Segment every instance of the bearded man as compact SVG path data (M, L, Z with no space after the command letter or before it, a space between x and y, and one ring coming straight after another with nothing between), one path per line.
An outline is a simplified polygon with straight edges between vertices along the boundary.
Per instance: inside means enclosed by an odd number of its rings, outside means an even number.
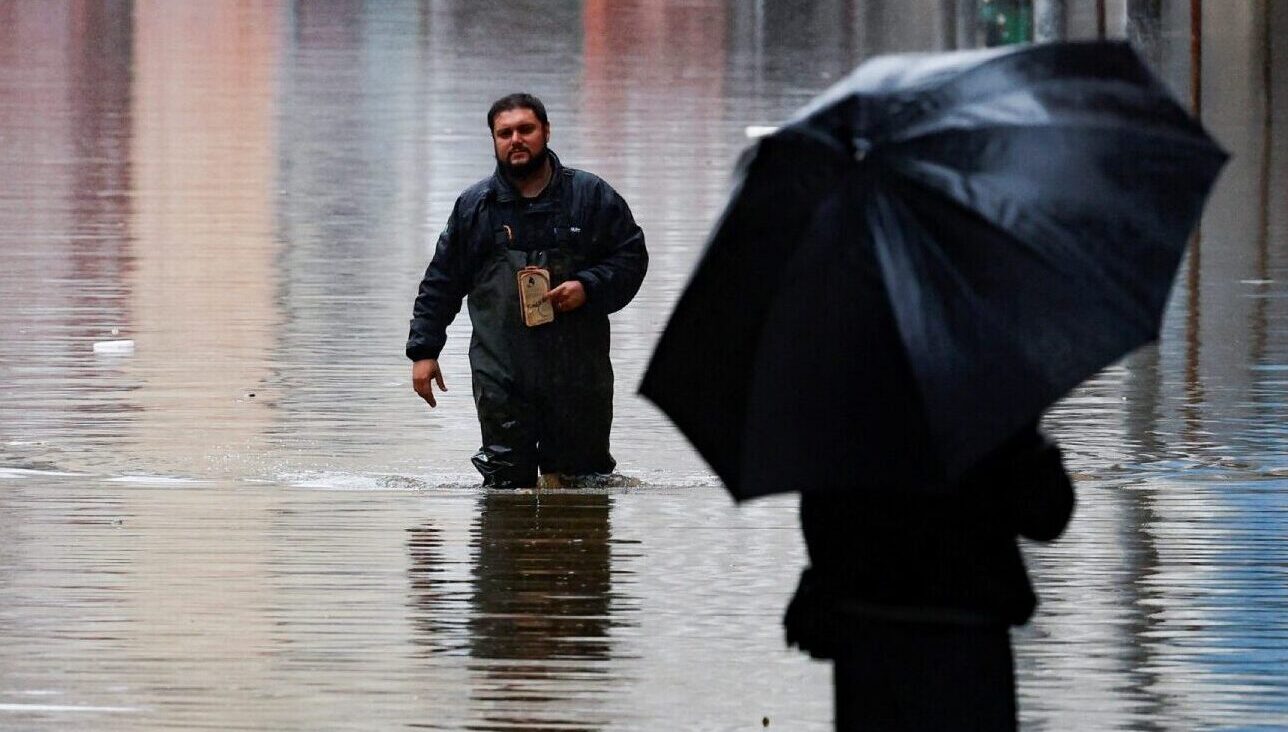
M557 479L610 474L616 464L609 450L613 388L608 315L628 305L642 283L648 260L643 234L622 197L603 180L588 172L565 167L549 148L550 126L544 104L531 94L517 93L496 100L486 115L497 162L494 174L468 188L459 196L422 280L414 307L406 353L412 361L412 388L432 407L436 406L434 388L447 389L438 358L446 340L446 331L466 295L473 331L470 352L473 392L482 434L482 445L471 461L483 476L483 487L514 488L535 486L539 472Z

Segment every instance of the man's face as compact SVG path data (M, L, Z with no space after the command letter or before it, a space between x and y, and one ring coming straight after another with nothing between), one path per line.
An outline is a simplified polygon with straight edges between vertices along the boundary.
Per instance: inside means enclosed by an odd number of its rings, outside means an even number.
M538 170L546 161L549 127L541 123L534 112L527 108L516 108L499 112L493 119L493 139L496 157L503 169L512 177L523 178Z

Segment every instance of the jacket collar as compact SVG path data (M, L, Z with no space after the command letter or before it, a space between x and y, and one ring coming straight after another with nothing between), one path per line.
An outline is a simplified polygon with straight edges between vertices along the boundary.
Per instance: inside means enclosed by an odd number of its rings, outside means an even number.
M519 198L519 193L501 171L500 164L498 163L492 176L491 187L492 192L498 202L509 202ZM558 157L553 150L547 148L549 158L552 168L551 178L543 195L552 194L557 194L556 185L563 171L563 167Z

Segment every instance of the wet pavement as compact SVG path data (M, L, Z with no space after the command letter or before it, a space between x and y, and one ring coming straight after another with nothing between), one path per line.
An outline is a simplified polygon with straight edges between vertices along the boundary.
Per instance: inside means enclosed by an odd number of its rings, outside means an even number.
M791 495L736 506L663 416L633 394L646 359L724 198L747 125L774 125L871 53L948 47L983 37L959 22L961 2L678 3L226 2L0 0L0 729L763 729L830 729L830 669L783 647L779 618L805 559ZM1060 543L1025 548L1043 602L1032 624L1015 632L1025 729L1270 729L1288 724L1288 165L1287 3L1206 3L1200 77L1202 119L1232 153L1174 294L1161 341L1107 369L1053 409L1046 423L1079 479L1079 513ZM637 300L613 319L617 387L614 450L624 479L602 490L515 495L480 492L468 460L479 440L466 370L467 317L453 325L443 360L449 391L432 414L410 390L402 348L415 287L458 191L491 171L484 114L491 99L517 89L533 89L550 107L554 147L566 162L601 174L625 196L647 234L653 267ZM1193 100L1188 6L1110 1L1109 35L1129 33L1183 100ZM1080 6L1067 20L1072 36L1094 36L1095 18ZM96 353L95 343L129 340L132 347Z

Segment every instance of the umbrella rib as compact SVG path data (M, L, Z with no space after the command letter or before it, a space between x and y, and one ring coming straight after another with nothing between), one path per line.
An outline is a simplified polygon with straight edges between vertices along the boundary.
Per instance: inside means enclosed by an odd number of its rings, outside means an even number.
M1083 116L1089 116L1086 96L1094 96L1101 102L1112 101L1125 111L1130 111L1134 123L1150 125L1169 138L1175 137L1168 128L1158 127L1161 122L1187 130L1188 136L1206 140L1205 132L1174 101L1160 85L1152 84L1147 88L1148 96L1142 100L1140 86L1127 81L1097 77L1079 78L1046 78L1019 85L1015 83L990 87L977 94L963 93L953 85L963 80L959 79L939 87L922 90L917 97L905 93L872 96L875 106L886 108L883 118L866 136L879 143L890 143L895 134L904 139L916 136L918 130L932 128L946 118L963 115L973 109L988 111L988 117L971 116L967 123L971 128L992 127L987 120L1006 110L1006 105L997 104L998 98L1009 96L1033 100L1052 88L1066 95L1076 90L1080 92L1079 98L1071 102ZM1043 112L1027 126L1059 125L1049 117L1050 99L1044 104L1036 104ZM1032 117L1033 104L1022 109ZM1123 124L1122 116L1116 122Z
M886 158L893 152L897 152L929 140L934 140L960 133L1004 133L1015 130L1050 131L1064 131L1077 130L1091 132L1116 131L1132 137L1146 137L1173 143L1204 152L1210 152L1212 148L1207 140L1189 135L1179 135L1164 129L1141 130L1112 124L1108 122L1101 124L1065 122L1045 122L1040 125L1029 125L1000 122L985 124L956 125L927 131L923 133L886 141L875 148L869 156L881 155Z
M940 189L926 186L923 180L912 177L892 166L890 170L898 174L897 179L902 180L903 185L888 186L888 192L901 206L909 207L902 199L908 195L930 195L964 215L976 218L989 227L993 232L1014 242L1037 260L1056 272L1064 275L1067 270L1059 265L1059 259L1026 239L978 209L967 205ZM1077 259L1079 265L1102 286L1130 301L1147 306L1132 291L1112 277L1098 261L1086 252L1076 247L1063 245L1059 248L1063 253ZM1132 324L1143 332L1155 332L1152 323L1138 319ZM954 271L954 282L964 290L971 290L969 282Z

